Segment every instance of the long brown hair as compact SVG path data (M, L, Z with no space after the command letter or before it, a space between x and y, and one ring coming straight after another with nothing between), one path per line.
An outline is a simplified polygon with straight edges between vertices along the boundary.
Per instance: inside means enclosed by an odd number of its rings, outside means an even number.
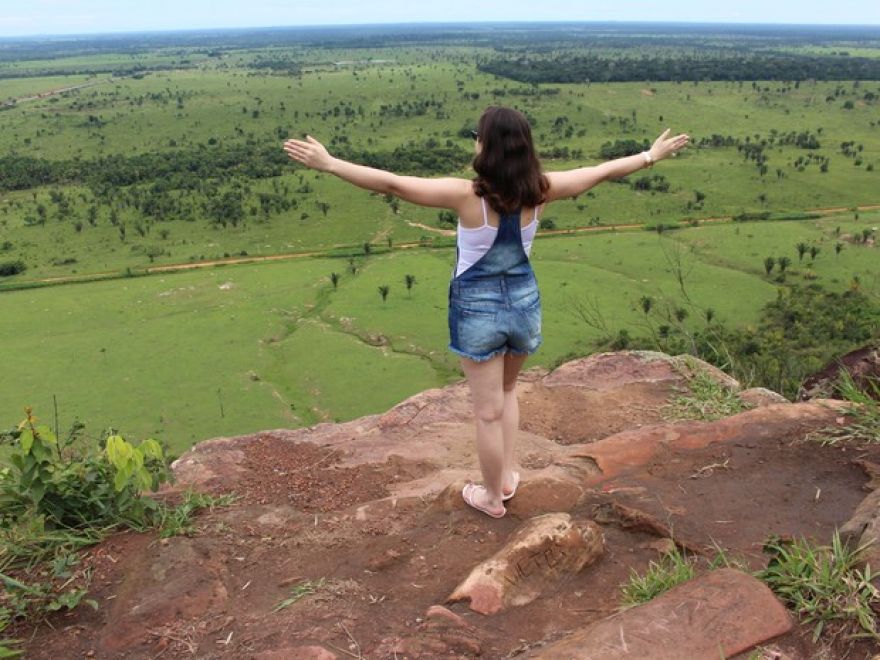
M482 114L478 123L477 132L481 145L481 152L474 157L473 167L477 175L474 180L474 190L477 195L484 198L495 211L503 214L510 213L522 207L536 207L545 201L549 182L542 172L541 165L535 152L529 123L523 114L514 109L498 106L490 106Z

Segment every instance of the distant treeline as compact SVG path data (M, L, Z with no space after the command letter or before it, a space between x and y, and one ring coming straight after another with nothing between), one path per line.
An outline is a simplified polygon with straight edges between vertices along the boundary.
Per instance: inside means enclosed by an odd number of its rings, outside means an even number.
M565 22L559 23L477 23L469 22L436 24L409 24L192 30L161 32L86 35L61 39L52 36L11 38L0 38L0 62L55 59L76 56L91 56L112 53L138 54L158 49L192 49L187 54L202 53L212 57L244 49L301 46L312 48L370 48L437 45L491 47L497 50L530 48L550 52L560 47L583 48L585 44L609 48L651 47L737 49L745 43L749 48L777 48L781 45L832 45L841 42L853 47L880 39L880 28L872 25L773 25L674 23Z
M256 179L280 176L291 164L278 142L259 145L220 145L190 149L129 155L114 155L91 159L51 160L13 154L0 157L0 191L20 190L49 185L74 184L88 185L98 193L107 188L159 181L164 189L197 189L204 180L239 176ZM442 145L433 140L422 143L402 146L390 152L377 152L341 147L336 151L341 157L371 166L416 174L437 174L455 172L470 160L471 154L457 147Z
M229 174L238 174L251 178L263 178L281 175L283 167L288 161L279 145L233 145L128 155L113 155L91 159L51 160L18 155L0 156L0 191L18 190L56 184L84 184L96 188L111 186L125 186L156 180L164 181L170 188L185 189L196 188L201 180L220 177Z
M786 81L817 80L880 80L880 59L855 57L773 55L682 57L666 57L614 58L595 55L570 56L542 59L523 57L512 59L495 59L481 64L477 67L484 72L526 83L563 83L653 81L741 81L764 80Z
M355 149L348 147L337 148L338 155L343 158L361 164L382 169L425 175L448 174L459 170L471 161L473 154L454 145L442 144L432 139L422 143L412 143L396 148L390 152L379 152Z
M111 74L117 77L139 77L155 71L169 71L179 69L192 68L192 63L181 63L176 65L156 64L148 66L140 65L131 66L126 64L59 68L18 69L0 70L0 79L10 79L55 76L91 75Z

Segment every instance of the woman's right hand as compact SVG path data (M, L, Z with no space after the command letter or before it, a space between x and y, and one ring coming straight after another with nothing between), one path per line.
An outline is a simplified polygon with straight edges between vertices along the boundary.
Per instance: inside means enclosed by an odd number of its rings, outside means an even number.
M654 142L649 151L651 156L654 161L658 161L677 154L679 150L687 146L690 138L687 134L682 134L669 138L670 129L666 129Z
M305 140L289 139L284 143L284 149L290 158L299 162L307 167L321 171L327 171L333 159L322 144L312 137L307 135Z

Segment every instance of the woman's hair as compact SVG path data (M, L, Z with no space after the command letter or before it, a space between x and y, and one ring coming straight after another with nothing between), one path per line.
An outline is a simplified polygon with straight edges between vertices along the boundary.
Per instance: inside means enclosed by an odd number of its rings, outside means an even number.
M542 172L540 163L535 152L529 124L523 113L506 107L490 106L481 115L477 128L477 134L481 144L481 152L474 157L473 166L477 175L474 181L474 190L477 195L485 198L491 207L498 213L510 213L522 207L536 207L545 201L549 182Z

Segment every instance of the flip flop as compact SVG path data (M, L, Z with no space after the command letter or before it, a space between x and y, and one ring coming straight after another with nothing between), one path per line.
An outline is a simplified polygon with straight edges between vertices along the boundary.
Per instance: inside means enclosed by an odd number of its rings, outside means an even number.
M511 499L515 494L517 489L520 482L520 474L516 471L512 471L513 479L513 489L510 493L506 495L502 494L502 501L507 501Z
M484 507L478 504L475 498L476 494L480 490L486 491L484 487L473 483L467 483L462 490L462 495L465 502L471 507L493 518L502 518L506 513L506 508L502 507L501 513L495 513Z

